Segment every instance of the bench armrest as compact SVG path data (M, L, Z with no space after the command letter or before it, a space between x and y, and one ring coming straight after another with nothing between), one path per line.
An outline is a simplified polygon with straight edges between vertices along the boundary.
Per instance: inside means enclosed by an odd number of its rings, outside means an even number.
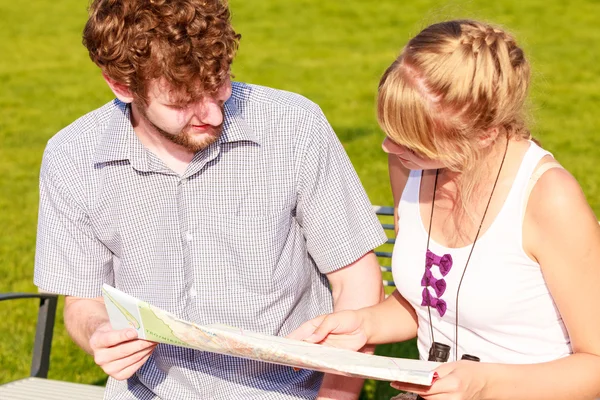
M382 217L389 222L390 218L394 216L394 207L386 206L372 205L373 210L378 217ZM385 223L381 221L382 219L380 218L380 222L382 222L382 226L384 230L388 231L388 239L385 244L394 246L395 242L395 228L394 223ZM380 248L379 250L375 251L375 255L379 258L390 259L392 258L392 251L384 251ZM395 283L393 281L384 279L382 284L387 287L395 287ZM381 272L391 273L391 266L387 266L381 265Z
M38 312L38 316L31 368L30 374L32 377L47 378L50 360L50 355L57 305L58 295L49 293L0 293L0 301L9 300L35 298L40 299L40 303Z

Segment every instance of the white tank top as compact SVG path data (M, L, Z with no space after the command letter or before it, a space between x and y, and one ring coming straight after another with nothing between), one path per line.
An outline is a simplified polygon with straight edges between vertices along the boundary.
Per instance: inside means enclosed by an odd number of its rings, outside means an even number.
M458 359L464 354L476 355L482 361L515 364L546 362L572 354L569 338L560 315L546 285L539 265L527 256L522 245L522 226L526 188L536 166L543 157L550 154L532 142L525 155L508 196L501 210L487 231L478 239L462 283L459 298ZM431 341L431 335L428 310L423 304L424 290L429 291L434 340L451 346L449 362L454 360L455 344L456 292L471 246L459 248L447 248L430 239L429 267L425 267L427 232L420 216L419 203L421 170L411 171L399 204L399 231L393 252L392 267L394 280L400 293L415 308L418 318L418 346L421 359L427 359ZM425 271L429 271L431 279L424 279Z

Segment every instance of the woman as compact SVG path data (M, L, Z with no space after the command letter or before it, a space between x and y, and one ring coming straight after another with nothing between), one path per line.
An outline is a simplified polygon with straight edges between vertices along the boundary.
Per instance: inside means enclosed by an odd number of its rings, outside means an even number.
M502 30L480 22L463 20L433 24L411 40L381 78L378 100L378 120L387 137L382 145L389 156L389 170L396 211L397 238L391 266L398 289L379 305L355 311L344 311L310 320L293 333L290 337L357 350L366 345L404 341L417 336L421 358L426 360L433 341L450 346L448 362L437 368L439 377L430 388L393 382L395 388L420 394L424 399L592 399L600 396L600 248L600 228L576 180L532 140L525 123L523 110L530 78L529 63L513 38ZM477 356L482 363L460 360L465 355Z

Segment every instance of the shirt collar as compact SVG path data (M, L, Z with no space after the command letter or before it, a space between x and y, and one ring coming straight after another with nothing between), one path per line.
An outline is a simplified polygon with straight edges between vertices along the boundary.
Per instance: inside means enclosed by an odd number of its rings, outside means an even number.
M100 141L94 156L94 163L103 163L115 161L129 160L130 164L136 169L142 171L149 171L149 163L146 150L139 140L132 127L130 106L116 99L113 102L114 107L107 123L101 133ZM234 101L230 99L224 105L224 114L223 132L217 143L219 144L243 141L249 141L260 145L260 141L241 113Z
M233 96L224 104L224 115L223 132L217 143L228 143L242 141L249 141L260 145L260 140L253 130L244 118L238 107L234 101Z
M129 160L131 165L135 168L141 170L148 170L148 161L145 149L135 134L131 121L131 113L129 105L120 101L116 98L113 102L113 108L107 124L103 128L100 135L99 145L97 146L94 157L94 163L103 163L115 161Z

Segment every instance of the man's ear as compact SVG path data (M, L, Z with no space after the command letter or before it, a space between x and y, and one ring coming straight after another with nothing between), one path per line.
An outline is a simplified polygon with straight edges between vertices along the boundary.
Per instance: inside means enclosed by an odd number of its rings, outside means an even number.
M127 86L110 78L107 74L103 72L102 75L104 79L112 91L118 99L124 103L131 103L134 99L133 95Z
M487 130L479 137L479 144L482 149L490 146L495 142L497 138L499 133L499 129L497 128L491 128Z

